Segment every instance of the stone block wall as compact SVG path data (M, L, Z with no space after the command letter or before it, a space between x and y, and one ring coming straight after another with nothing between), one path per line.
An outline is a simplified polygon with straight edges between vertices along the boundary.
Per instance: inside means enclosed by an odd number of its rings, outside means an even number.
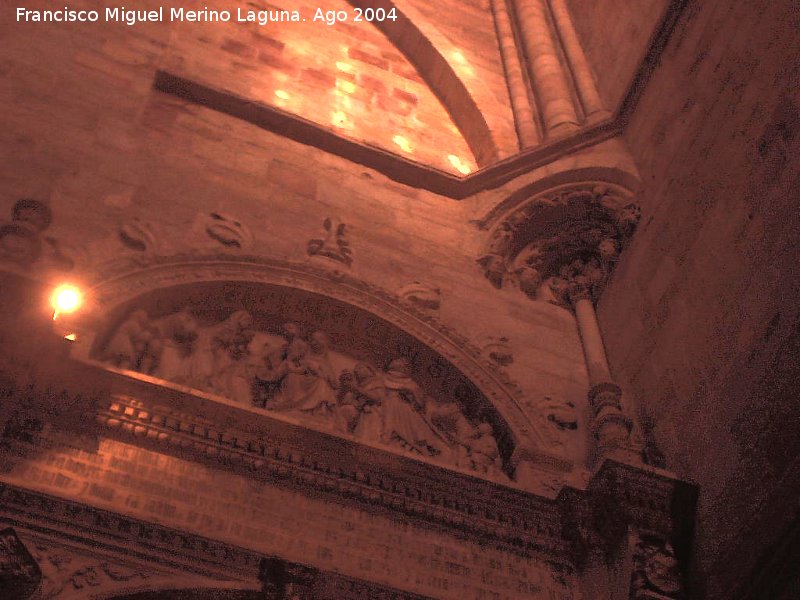
M4 185L0 211L7 219L16 200L27 196L49 204L54 221L47 233L76 261L75 270L68 274L41 265L25 272L52 283L67 278L91 281L97 272L114 273L160 256L229 253L295 261L315 260L394 293L414 281L441 291L440 321L478 343L487 336L507 337L515 359L506 369L521 386L531 410L546 395L585 406L586 373L575 321L567 311L544 303L534 303L518 292L494 290L476 262L483 239L468 223L475 213L464 204L397 183L379 173L152 89L153 74L179 34L157 24L126 26L23 24L3 19L4 71L9 84L2 90L3 122L0 141L6 153L0 172ZM352 266L307 256L307 241L325 236L323 221L328 217L345 224L353 258ZM204 224L214 213L241 234L242 249L236 249L204 234ZM120 230L127 226L147 239L148 251L124 242ZM577 443L574 456L579 463L584 449Z
M800 288L798 273L798 127L799 123L797 9L792 2L690 2L632 119L626 138L643 174L642 222L601 303L599 312L612 364L620 382L641 405L642 414L671 469L700 485L696 558L697 578L706 581L708 598L744 597L735 591L771 539L776 539L788 527L798 483L796 426L800 415L796 398Z
M654 30L663 16L670 0L637 0L633 2L622 0L602 0L595 2L587 2L580 0L567 0L574 25L580 37L587 55L592 64L599 91L609 107L615 108L624 97L644 57Z

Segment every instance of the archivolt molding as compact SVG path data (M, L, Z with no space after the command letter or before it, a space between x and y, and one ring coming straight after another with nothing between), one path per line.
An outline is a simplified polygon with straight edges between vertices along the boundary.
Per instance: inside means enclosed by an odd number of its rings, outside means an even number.
M364 8L383 8L388 11L393 8L398 16L398 21L387 20L374 23L414 66L430 88L440 100L473 153L476 161L481 167L490 165L498 160L498 150L496 142L486 121L486 115L491 114L487 100L488 96L475 89L475 85L469 85L457 74L457 70L448 57L453 55L457 49L406 1L402 0L369 0L347 0L351 5Z
M239 589L258 589L257 581L247 582L223 577L211 578L206 570L204 574L183 572L171 566L121 557L110 548L86 548L66 543L56 535L35 534L25 529L8 527L0 531L0 559L11 568L4 571L3 591L9 594L8 598L23 600L29 598L40 600L67 599L85 595L98 598L176 588ZM22 495L32 499L36 494L22 492L15 496L8 487L0 490L3 499L12 503ZM78 512L74 505L66 510L74 514Z
M378 287L337 271L330 271L308 264L274 261L253 257L215 257L178 256L169 258L153 257L150 263L123 274L108 275L92 287L90 294L100 314L106 314L148 292L185 284L208 282L237 282L260 283L297 289L329 297L363 309L405 332L445 358L473 384L495 408L507 424L517 452L523 453L530 460L565 470L570 466L566 460L548 453L550 443L546 433L532 423L520 407L521 390L498 365L491 361L467 338L441 323L427 312Z

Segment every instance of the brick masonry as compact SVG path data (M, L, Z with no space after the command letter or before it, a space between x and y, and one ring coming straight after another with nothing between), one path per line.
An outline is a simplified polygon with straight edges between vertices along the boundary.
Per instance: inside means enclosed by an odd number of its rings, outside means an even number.
M18 446L2 456L2 481L190 532L283 558L439 598L513 600L523 595L559 600L573 599L576 583L561 571L557 573L541 559L526 557L439 532L286 490L229 473L111 440L101 440L96 451L76 449L73 441L51 434L49 450Z

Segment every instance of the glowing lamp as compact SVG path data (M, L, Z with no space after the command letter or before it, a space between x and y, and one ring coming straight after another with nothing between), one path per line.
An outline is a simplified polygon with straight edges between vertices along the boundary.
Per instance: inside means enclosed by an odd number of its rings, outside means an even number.
M53 316L54 321L60 314L73 313L82 305L82 293L77 287L68 284L64 284L55 289L51 296L51 305L54 311Z

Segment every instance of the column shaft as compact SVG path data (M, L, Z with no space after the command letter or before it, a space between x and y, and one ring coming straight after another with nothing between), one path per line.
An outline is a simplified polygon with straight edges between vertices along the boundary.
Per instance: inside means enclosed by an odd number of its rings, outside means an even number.
M510 97L511 104L519 140L520 150L536 145L540 140L539 134L534 113L530 102L527 85L520 60L511 20L508 11L506 0L493 0L491 2L498 39L503 61Z
M574 303L574 307L579 330L581 337L589 375L590 387L599 383L612 381L601 333L592 301L588 298L581 298Z
M545 0L514 0L519 27L526 54L532 82L541 113L545 124L545 131L548 136L566 133L577 130L579 123L568 79L560 59L558 48L548 18L549 7Z
M586 57L571 19L565 0L549 0L553 16L569 64L571 68L577 90L587 119L598 120L611 115L605 108L598 92L591 68Z

